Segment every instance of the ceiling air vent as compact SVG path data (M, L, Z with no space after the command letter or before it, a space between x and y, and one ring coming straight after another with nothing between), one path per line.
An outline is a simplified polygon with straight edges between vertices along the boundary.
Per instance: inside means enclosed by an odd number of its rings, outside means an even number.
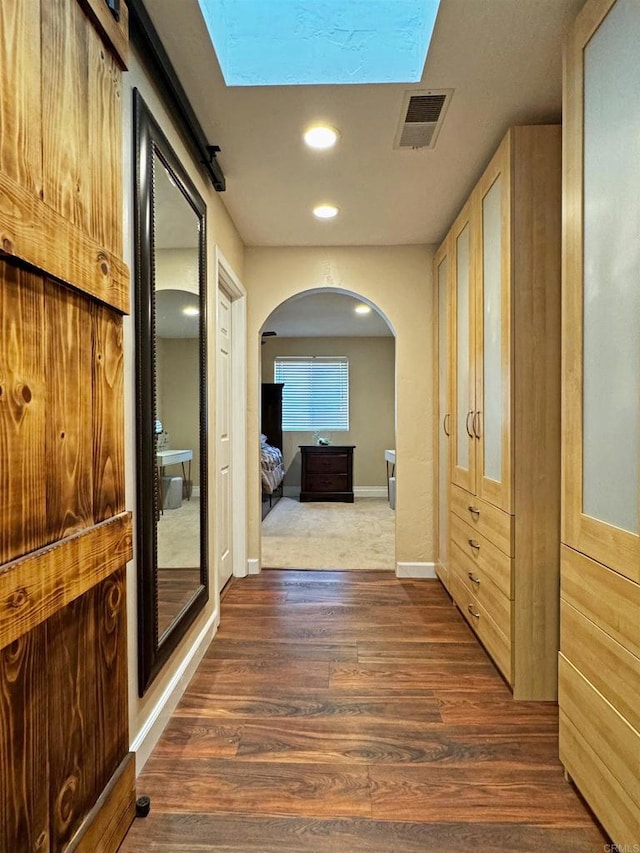
M413 91L406 92L403 102L400 124L394 142L394 148L434 148L435 144L453 92L452 88L443 90Z

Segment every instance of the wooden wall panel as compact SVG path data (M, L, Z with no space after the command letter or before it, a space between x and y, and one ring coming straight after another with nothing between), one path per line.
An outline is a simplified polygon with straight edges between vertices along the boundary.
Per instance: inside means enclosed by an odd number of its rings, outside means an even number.
M45 468L45 408L43 283L38 277L10 266L0 260L0 519L0 564L40 547L47 542L45 481L43 475Z
M85 530L61 542L55 543L0 567L0 648L4 647L46 620L55 613L102 581L131 559L132 555L131 513L123 513L115 517Z
M0 79L2 83L2 95L0 99L0 172L10 177L35 195L39 195L42 188L41 119L40 110L32 108L39 102L41 63L40 14L40 0L3 0L0 4Z
M96 657L94 666L96 691L96 765L98 769L98 790L104 789L128 750L128 697L127 664L126 599L126 570L124 564L122 568L99 585L95 590Z
M98 797L96 765L96 724L95 657L96 653L95 590L91 590L48 620L48 651L47 672L49 683L49 735L51 842L52 850L62 850Z
M58 0L42 4L42 92L43 130L42 135L44 200L67 220L89 233L89 179L87 151L88 141L88 45L90 25L76 0Z
M46 466L48 532L52 541L67 537L91 524L93 517L92 448L92 388L86 377L91 376L92 339L86 331L91 328L91 305L81 296L54 283L45 282L45 307L47 350L46 364L47 384Z
M0 850L10 852L26 850L30 853L46 853L50 850L49 841L47 732L48 710L46 684L46 626L42 626L0 651Z
M96 241L118 256L122 256L122 214L123 208L121 154L122 121L121 74L115 59L107 52L97 34L92 33L88 45L88 86L89 98L86 108L88 115L88 140L86 152L89 166L90 234Z
M123 337L122 318L102 306L94 305L92 322L93 326L93 444L94 522L98 522L124 511L125 501L124 466L123 352Z

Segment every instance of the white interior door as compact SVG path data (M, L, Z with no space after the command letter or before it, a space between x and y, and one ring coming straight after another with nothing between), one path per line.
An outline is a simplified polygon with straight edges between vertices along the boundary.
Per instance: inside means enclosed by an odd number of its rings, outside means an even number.
M216 381L216 418L217 472L216 516L218 520L215 548L218 577L218 584L220 591L232 575L233 566L232 501L232 479L231 462L232 458L231 413L231 372L232 322L231 301L222 289L218 289Z

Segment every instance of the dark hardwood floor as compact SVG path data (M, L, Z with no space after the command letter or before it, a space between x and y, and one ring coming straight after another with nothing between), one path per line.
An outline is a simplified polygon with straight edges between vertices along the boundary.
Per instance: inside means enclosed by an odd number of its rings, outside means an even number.
M222 620L219 632L138 781L138 792L152 796L150 817L135 821L121 849L125 853L156 851L256 851L260 853L424 853L428 851L469 850L475 853L578 853L603 852L606 839L563 774L557 755L557 707L550 703L514 703L509 690L437 581L401 581L389 573L267 571L258 576L233 582L222 603Z

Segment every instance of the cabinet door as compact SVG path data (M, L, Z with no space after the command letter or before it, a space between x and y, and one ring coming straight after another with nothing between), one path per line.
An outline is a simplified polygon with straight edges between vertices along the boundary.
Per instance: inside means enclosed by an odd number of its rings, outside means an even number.
M451 430L452 456L452 482L475 494L475 441L473 437L473 416L475 411L474 360L474 277L473 224L471 220L471 206L467 204L454 224L451 234L452 290L452 407Z
M565 165L564 278L564 399L563 460L564 490L563 541L633 580L640 580L639 460L640 456L640 239L640 170L637 117L640 113L640 65L637 60L637 46L640 41L640 8L635 0L606 1L586 6L574 29L567 56Z
M434 264L435 274L435 315L437 319L436 337L437 341L436 359L437 363L436 382L438 403L437 412L436 434L438 467L438 563L446 570L448 566L449 537L448 530L450 467L450 444L451 416L449 378L450 340L449 328L450 276L451 266L449 248L450 244L448 238L436 255Z
M472 427L476 442L477 490L479 496L507 512L511 512L511 339L510 174L510 133L504 140L478 185L476 200L478 261L477 266L475 314L476 378L476 407Z

